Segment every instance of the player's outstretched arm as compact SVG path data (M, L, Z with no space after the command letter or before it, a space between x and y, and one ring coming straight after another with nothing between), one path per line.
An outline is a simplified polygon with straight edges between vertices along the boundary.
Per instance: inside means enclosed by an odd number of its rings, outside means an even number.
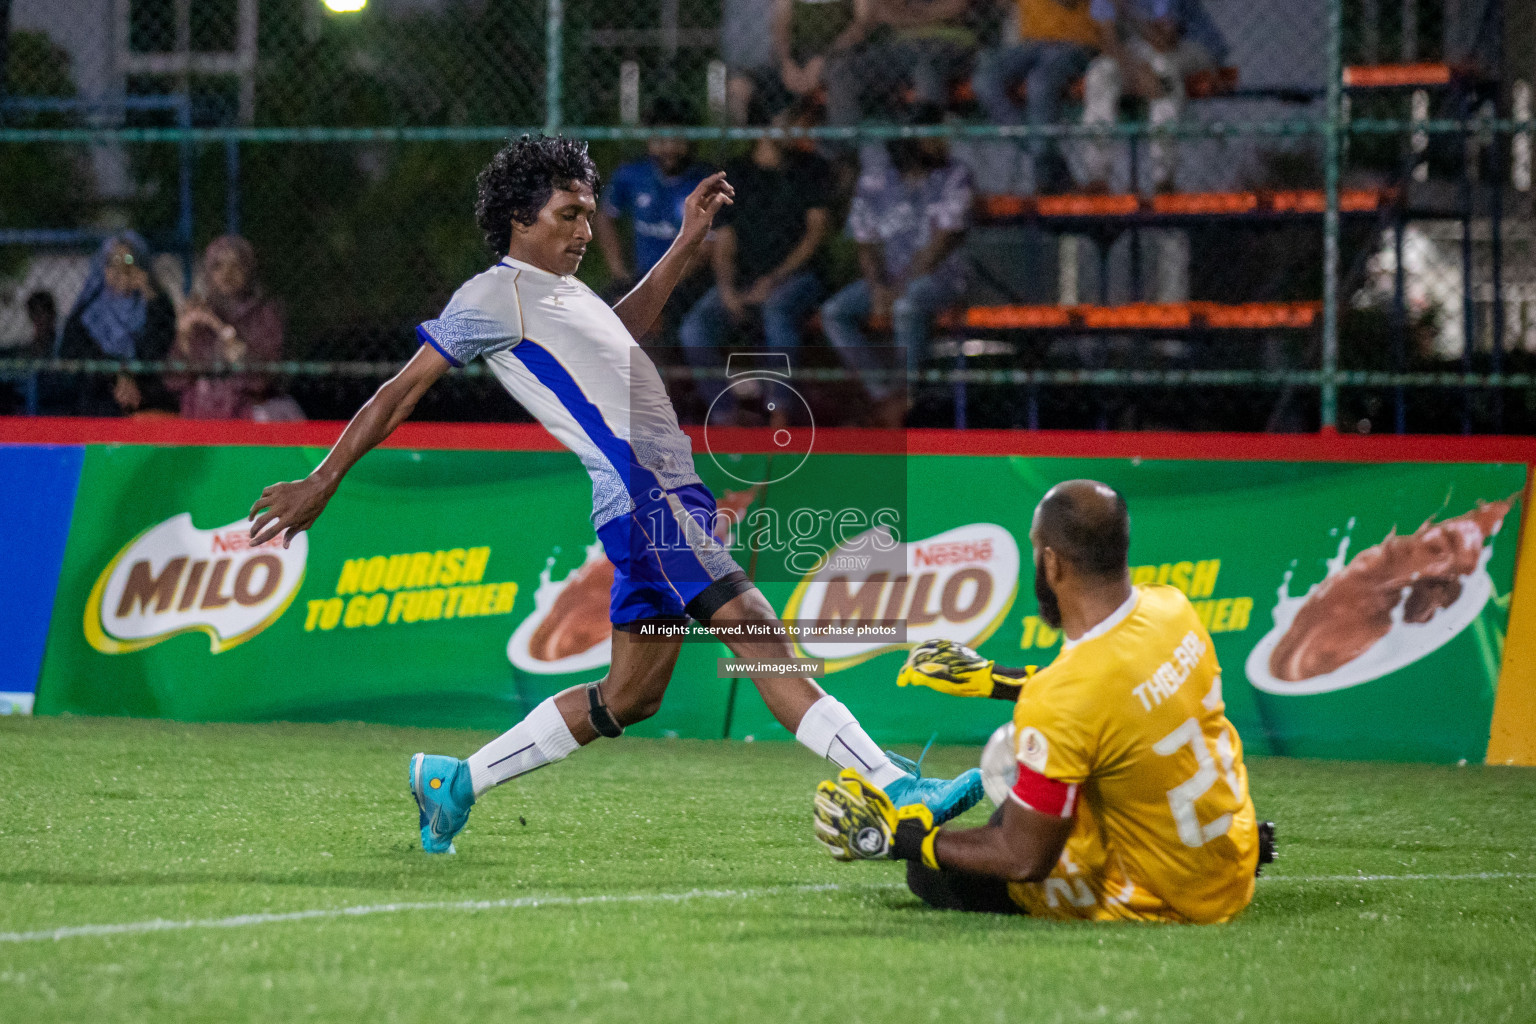
M303 480L272 484L264 489L250 511L252 545L259 545L281 534L285 548L298 533L312 526L336 490L342 478L363 455L387 438L410 414L422 395L450 367L448 361L431 345L423 345L401 371L382 385L355 415L321 464Z
M893 859L918 861L935 870L941 867L1013 881L1037 881L1047 876L1057 862L1072 829L1074 819L1036 812L1012 797L1005 802L1000 823L973 829L940 828L934 824L932 814L922 803L896 808L885 793L865 780L855 769L844 769L836 779L820 783L815 796L813 816L816 838L838 860Z
M1004 802L1001 822L972 829L939 829L932 845L937 865L959 871L1021 882L1043 880L1056 864L1073 828L1074 818L1043 814L1027 807L1011 796Z
M710 230L715 216L722 207L733 202L734 190L721 171L705 178L685 200L682 228L665 254L636 286L612 308L633 337L638 339L650 330L677 284L685 275L691 261Z

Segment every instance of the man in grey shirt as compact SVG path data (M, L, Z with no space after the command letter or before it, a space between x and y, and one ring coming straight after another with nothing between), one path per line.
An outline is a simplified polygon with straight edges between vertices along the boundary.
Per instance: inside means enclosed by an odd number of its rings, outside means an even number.
M963 299L966 273L959 247L970 224L974 187L969 169L950 160L947 142L941 138L894 139L884 147L868 147L848 219L848 233L858 244L862 277L836 293L822 308L823 330L846 364L860 373L904 368L909 376L916 371L925 352L932 316ZM900 427L907 410L906 387L886 376L864 382L877 407L876 420L881 426ZM870 346L862 326L871 316L891 318L895 346L906 353L903 363L895 365Z

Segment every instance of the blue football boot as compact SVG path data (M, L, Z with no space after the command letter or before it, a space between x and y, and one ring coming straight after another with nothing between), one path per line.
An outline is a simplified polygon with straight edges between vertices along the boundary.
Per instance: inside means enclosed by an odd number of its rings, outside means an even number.
M896 807L919 803L926 805L932 813L935 824L941 824L963 813L979 802L985 794L980 768L972 768L951 780L923 778L918 763L887 750L887 755L895 765L909 773L884 788L886 793Z
M411 792L419 808L421 841L425 853L454 853L453 838L464 828L475 799L469 766L466 761L446 756L417 753L411 757L409 775Z

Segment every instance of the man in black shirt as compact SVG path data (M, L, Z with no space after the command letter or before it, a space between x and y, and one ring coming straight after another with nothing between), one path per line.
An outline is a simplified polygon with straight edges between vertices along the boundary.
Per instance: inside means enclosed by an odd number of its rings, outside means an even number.
M757 139L749 157L726 165L727 178L736 189L735 205L724 207L715 218L713 264L716 283L690 311L680 329L686 359L696 368L719 368L723 363L720 351L733 327L746 325L751 318L760 318L766 347L785 351L800 346L802 326L823 293L818 255L831 225L832 173L827 162L785 140ZM696 387L711 407L710 422L727 421L734 412L723 395L727 381L720 378L696 381ZM774 123L786 123L792 115L785 115Z

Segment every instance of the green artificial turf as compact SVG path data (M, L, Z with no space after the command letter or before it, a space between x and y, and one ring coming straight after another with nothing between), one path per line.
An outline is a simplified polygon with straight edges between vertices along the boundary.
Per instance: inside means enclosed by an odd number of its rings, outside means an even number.
M484 735L364 726L209 726L126 720L0 719L0 1021L806 1021L853 1022L1536 1020L1536 771L1257 760L1249 766L1260 815L1279 821L1282 859L1262 879L1252 908L1222 928L1066 925L926 910L901 887L898 864L834 864L810 838L810 790L828 770L796 745L627 740L601 744L485 797L450 858L421 854L405 778L408 755L419 749L466 755ZM83 925L196 920L404 903L452 903L366 914L16 941L17 935ZM946 774L975 763L976 750L935 749L927 765Z

